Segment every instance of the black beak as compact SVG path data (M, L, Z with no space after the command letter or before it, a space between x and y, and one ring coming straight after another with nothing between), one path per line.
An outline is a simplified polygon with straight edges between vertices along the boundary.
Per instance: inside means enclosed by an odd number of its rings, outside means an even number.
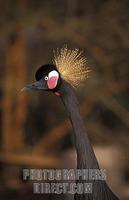
M47 84L45 80L42 79L40 80L28 85L21 89L21 91L25 91L38 90L48 90Z

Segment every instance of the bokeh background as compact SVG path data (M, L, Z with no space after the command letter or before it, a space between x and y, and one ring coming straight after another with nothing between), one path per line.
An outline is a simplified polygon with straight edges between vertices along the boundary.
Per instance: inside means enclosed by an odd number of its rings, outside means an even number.
M0 200L12 199L15 200L25 199L29 200L46 199L57 199L48 195L34 195L32 192L32 182L26 182L22 181L22 168L72 168L76 167L76 155L74 147L73 133L62 103L59 98L50 93L45 92L21 93L20 90L25 85L34 81L34 74L38 66L47 63L51 63L53 58L53 49L59 48L66 44L71 48L78 48L83 50L89 61L89 65L93 72L91 78L85 83L85 87L76 91L79 99L81 112L83 116L88 133L101 167L107 169L108 181L114 192L124 200L129 199L129 158L128 154L129 148L129 48L129 1L111 0L106 1L104 0L45 0L41 1L29 0L0 0L0 100L1 104L0 111L0 170ZM61 199L72 199L72 197L65 196Z

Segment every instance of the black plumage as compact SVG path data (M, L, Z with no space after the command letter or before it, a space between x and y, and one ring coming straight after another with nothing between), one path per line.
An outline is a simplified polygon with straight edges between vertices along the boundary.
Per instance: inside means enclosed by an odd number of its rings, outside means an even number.
M94 152L86 131L84 123L80 114L78 101L75 94L73 87L71 86L72 82L74 86L78 85L79 81L79 75L81 82L85 77L85 75L89 72L89 68L85 67L86 59L80 56L82 55L76 50L70 51L66 49L61 50L61 54L58 55L55 59L55 65L51 64L47 64L40 67L37 71L35 76L37 81L36 82L25 87L23 90L47 90L59 95L65 107L72 125L74 132L74 136L75 146L77 154L77 169L99 169L99 165ZM111 190L108 186L105 180L92 180L93 188L92 193L75 194L74 199L77 200L119 200L115 194ZM84 180L80 179L81 180L77 180L77 183L84 183ZM70 63L72 64L71 69L67 68L67 63L70 68ZM63 70L63 65L65 66ZM68 82L66 81L68 77ZM71 74L67 73L70 72Z

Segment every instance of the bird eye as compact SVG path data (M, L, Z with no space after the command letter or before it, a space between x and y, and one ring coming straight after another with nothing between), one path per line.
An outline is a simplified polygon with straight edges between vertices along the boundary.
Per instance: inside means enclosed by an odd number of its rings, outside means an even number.
M43 79L48 80L48 76L44 76L46 77Z

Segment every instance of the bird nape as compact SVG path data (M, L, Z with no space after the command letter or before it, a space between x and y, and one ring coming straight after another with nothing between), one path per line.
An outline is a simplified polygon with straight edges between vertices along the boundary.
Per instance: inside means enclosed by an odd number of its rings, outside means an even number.
M79 109L78 102L73 88L83 83L83 81L87 78L90 71L89 66L88 68L87 60L82 54L79 50L75 49L76 50L70 50L65 47L55 53L54 64L47 64L42 66L37 70L35 76L36 80L33 84L29 84L21 90L43 90L50 91L54 93L60 97L66 109L74 131L75 145L76 150L77 154L77 169L99 169L99 165L88 137L85 127L84 123L80 114ZM74 197L75 200L118 200L118 199L108 186L105 180L92 180L92 193L75 194ZM84 183L84 179L83 181L81 177L80 180L75 181L78 183Z

